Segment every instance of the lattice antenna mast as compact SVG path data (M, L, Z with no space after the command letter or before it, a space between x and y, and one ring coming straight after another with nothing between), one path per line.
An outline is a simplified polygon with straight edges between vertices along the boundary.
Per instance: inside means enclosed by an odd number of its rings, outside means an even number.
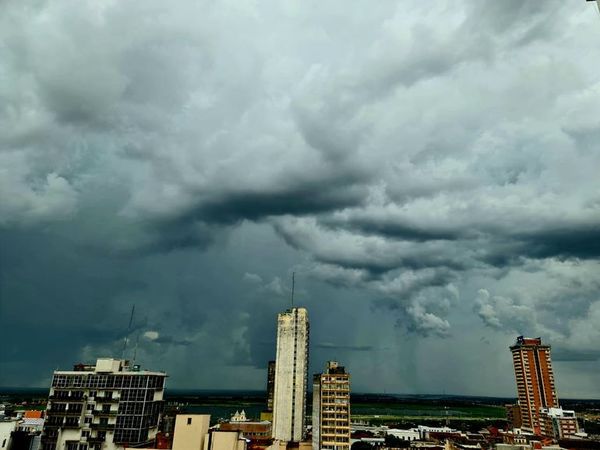
M134 348L132 363L132 365L135 365L136 360L140 334L139 331L136 336L136 340Z
M135 308L135 304L133 304L132 307L130 318L126 335L124 339L123 348L122 352L121 359L124 359L128 343L132 325L133 323Z
M292 282L291 299L291 306L293 309L294 305L294 300L295 282L295 272L293 272L292 275Z

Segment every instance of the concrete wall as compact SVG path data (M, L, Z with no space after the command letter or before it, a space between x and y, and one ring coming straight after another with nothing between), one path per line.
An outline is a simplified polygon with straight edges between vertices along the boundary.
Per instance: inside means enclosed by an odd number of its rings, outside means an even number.
M56 444L56 450L66 450L66 441L79 441L81 434L81 429L72 429L62 428L59 432L58 438ZM103 450L111 450L115 448L115 446L112 442L112 438L107 431L106 440L103 446Z
M313 382L313 392L312 415L312 450L320 450L320 434L321 412L321 388L320 375L315 375Z
M243 438L241 432L233 431L213 431L210 436L210 446L207 450L246 450L246 442Z
M4 450L8 449L10 442L11 432L15 430L17 422L13 420L8 421L0 421L0 450Z
M207 435L210 423L210 415L177 415L176 418L174 430L174 436L172 450L203 450L205 445L205 436Z

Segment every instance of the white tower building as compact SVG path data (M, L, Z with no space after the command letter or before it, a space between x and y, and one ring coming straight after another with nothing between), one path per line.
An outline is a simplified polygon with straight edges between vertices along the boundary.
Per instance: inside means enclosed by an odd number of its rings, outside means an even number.
M273 438L277 440L299 442L303 438L305 422L305 413L308 367L309 331L309 325L307 309L294 307L278 315L277 345L275 371L275 381L273 415Z

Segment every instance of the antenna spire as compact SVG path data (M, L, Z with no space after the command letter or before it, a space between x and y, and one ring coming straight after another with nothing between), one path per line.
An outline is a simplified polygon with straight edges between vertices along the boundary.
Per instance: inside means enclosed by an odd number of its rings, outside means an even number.
M133 304L132 307L130 318L126 335L124 339L124 341L121 359L124 359L126 350L133 321L135 309L135 304Z
M136 336L136 341L134 349L133 358L133 365L135 365L137 354L138 347L140 334L139 331Z
M292 284L291 299L291 303L292 309L294 306L294 299L295 281L295 272L293 272L292 275Z

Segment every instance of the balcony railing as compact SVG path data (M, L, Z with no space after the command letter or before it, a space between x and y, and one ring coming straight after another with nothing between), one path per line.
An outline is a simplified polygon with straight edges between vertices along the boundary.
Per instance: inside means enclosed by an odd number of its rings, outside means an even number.
M112 398L102 397L96 396L94 399L96 403L117 403L121 400L120 399L118 396L117 398L111 397Z
M82 402L88 398L85 396L75 396L77 397L71 396L61 396L51 395L47 398L50 400L53 400L66 403L73 402Z
M97 416L104 417L102 416L109 417L113 417L117 416L118 412L119 411L113 410L109 411L97 410L93 410L93 414Z
M80 416L83 412L83 410L55 410L51 408L46 411L51 415L54 416Z
M90 428L94 430L112 430L115 428L115 424L108 424L92 423L91 425L90 423Z

